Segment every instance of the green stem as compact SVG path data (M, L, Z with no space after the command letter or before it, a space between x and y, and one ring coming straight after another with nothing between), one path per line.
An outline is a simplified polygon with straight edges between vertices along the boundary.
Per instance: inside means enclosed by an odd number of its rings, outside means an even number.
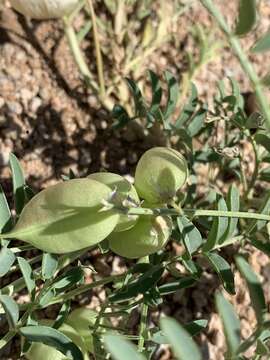
M103 61L102 57L98 31L95 12L94 9L93 5L92 0L86 0L90 11L91 20L92 20L93 31L93 35L96 53L97 68L98 72L99 84L100 98L104 98L106 93L105 88L104 74L103 67Z
M139 335L138 348L138 352L143 352L144 348L145 338L145 332L147 325L148 307L149 306L145 303L142 304L142 309L140 325Z
M126 274L119 274L121 275L116 275L110 276L100 280L96 281L93 283L85 285L82 285L75 289L65 294L59 296L55 298L48 304L46 304L46 307L60 302L64 302L84 293L91 290L96 287L108 284L109 283L117 281L115 280L120 280L124 278Z
M85 61L84 57L80 48L78 40L69 18L64 17L63 19L65 32L72 53L75 61L83 78L85 82L94 92L97 96L102 105L110 112L114 104L112 100L109 96L104 97L100 91L99 92L99 87L94 80L88 66Z
M73 56L80 71L85 81L94 89L92 90L98 91L98 88L96 84L92 79L92 75L86 63L80 48L79 45L76 34L68 18L64 17L63 19L64 23L65 31Z
M250 62L248 57L244 51L237 37L231 31L223 16L212 0L201 0L202 4L215 19L217 22L220 28L226 36L228 40L244 71L248 76L253 85L254 90L259 104L262 111L265 117L268 129L270 129L270 109L268 101L264 93L263 86L258 76L257 75L253 66Z
M254 213L253 212L229 211L208 210L198 209L199 210L193 209L182 209L183 212L192 215L192 217L208 216L215 217L241 218L250 219L255 219L259 220L270 221L270 215ZM154 216L161 215L178 216L182 215L180 211L176 209L159 208L155 209L143 208L130 208L127 212L128 215L143 215Z
M6 333L0 341L0 349L4 348L12 339L16 334L17 332L14 330L10 330L7 334Z

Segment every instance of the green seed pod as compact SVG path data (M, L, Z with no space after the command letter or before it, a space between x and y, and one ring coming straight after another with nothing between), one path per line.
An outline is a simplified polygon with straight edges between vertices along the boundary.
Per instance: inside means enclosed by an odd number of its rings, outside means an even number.
M108 172L100 172L94 173L89 175L88 178L93 179L102 183L110 187L113 191L116 190L119 195L119 202L128 201L131 205L135 206L139 204L140 202L137 192L134 186L127 180L123 177L117 174ZM121 215L118 223L114 230L115 232L124 231L134 226L139 216L132 215L126 216L128 215Z
M105 211L100 211L103 206L103 200L111 197L111 190L108 186L91 179L75 179L57 184L42 191L32 198L29 203L25 206L15 227L10 233L1 234L1 237L8 238L15 238L31 244L37 248L50 253L67 253L90 247L98 243L103 240L112 232L119 220L119 214L113 210Z
M110 234L108 238L109 242L109 246L112 251L121 256L132 259L133 258L138 258L149 255L158 251L164 247L169 239L172 231L172 222L170 217L166 216L146 216L142 215L139 219L135 226L128 230L123 232L117 233L114 232Z
M85 344L87 351L92 353L94 348L93 345L93 338L91 332L90 327L94 325L98 314L97 312L87 308L83 307L82 308L78 308L73 311L68 317L66 320L66 323L73 327L78 333L82 338ZM101 323L104 323L104 320L102 320ZM107 321L107 322L109 326L109 322Z
M31 347L25 355L28 360L65 360L68 358L59 351L52 347L45 345L41 343L32 343ZM63 324L58 330L71 339L74 343L74 344L78 346L82 353L85 360L89 360L89 357L87 353L87 349L85 344L79 333L71 326L67 324ZM52 322L48 320L42 320L40 324L51 326Z
M186 182L188 174L188 167L185 158L180 153L173 149L162 147L155 147L145 152L140 159L137 165L135 175L135 187L140 197L151 203L167 203L171 201L176 194L177 190L181 188Z

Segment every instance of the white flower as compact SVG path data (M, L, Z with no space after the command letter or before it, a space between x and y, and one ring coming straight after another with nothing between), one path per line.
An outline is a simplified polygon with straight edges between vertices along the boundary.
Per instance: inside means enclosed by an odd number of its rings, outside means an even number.
M10 0L11 5L19 12L28 17L35 19L45 19L60 18L71 13L73 11L80 0Z

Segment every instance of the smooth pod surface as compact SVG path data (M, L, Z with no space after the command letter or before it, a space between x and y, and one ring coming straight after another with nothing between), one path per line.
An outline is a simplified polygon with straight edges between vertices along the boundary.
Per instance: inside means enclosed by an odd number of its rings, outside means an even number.
M118 233L114 232L108 237L110 249L117 254L124 257L132 259L133 258L138 258L149 255L158 251L164 247L169 239L172 231L172 222L169 216L141 216L135 226L128 230Z
M25 16L35 19L45 19L60 18L71 13L75 8L79 2L79 0L9 0L13 8Z
M32 344L29 350L25 355L28 360L66 360L67 358L66 356L54 348L40 343L32 343ZM67 324L63 324L58 330L71 339L79 348L84 356L84 360L89 360L86 346L83 340L76 330L71 326ZM50 325L53 323L45 319L45 321L40 322L44 325Z
M17 223L12 232L4 234L5 238L15 238L29 243L37 248L50 253L68 253L89 247L98 243L104 239L112 232L119 220L119 215L112 210L99 212L103 206L102 201L109 198L111 193L111 189L103 184L91 179L74 179L57 184L42 191L32 198L29 203L25 206Z
M140 197L141 197L151 203L156 203L160 202L167 203L172 200L176 193L186 182L188 174L188 167L185 159L180 153L173 149L162 147L155 147L145 152L140 159L137 165L135 175L135 187Z
M108 172L100 172L94 173L89 175L88 178L93 179L102 183L110 187L113 191L115 190L121 194L123 199L127 197L133 202L134 202L134 206L140 202L139 197L135 188L130 182L120 175L114 173ZM134 226L139 216L129 215L131 216L121 215L118 223L114 230L116 232L120 231L124 231Z

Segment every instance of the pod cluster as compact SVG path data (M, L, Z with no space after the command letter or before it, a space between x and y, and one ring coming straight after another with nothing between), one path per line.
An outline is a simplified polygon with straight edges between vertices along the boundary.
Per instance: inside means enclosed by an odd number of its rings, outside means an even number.
M111 250L121 256L128 258L138 258L152 254L163 248L169 239L172 231L172 222L170 216L130 215L128 209L141 207L150 208L167 207L173 200L178 190L182 188L187 180L188 170L185 158L178 152L170 148L156 147L145 152L140 159L136 168L134 186L120 175L108 172L99 172L90 175L86 178L69 180L50 187L42 191L31 199L29 203L25 206L15 227L10 233L4 234L4 238L16 238L29 243L42 250L51 253L68 253L93 246L107 238Z

